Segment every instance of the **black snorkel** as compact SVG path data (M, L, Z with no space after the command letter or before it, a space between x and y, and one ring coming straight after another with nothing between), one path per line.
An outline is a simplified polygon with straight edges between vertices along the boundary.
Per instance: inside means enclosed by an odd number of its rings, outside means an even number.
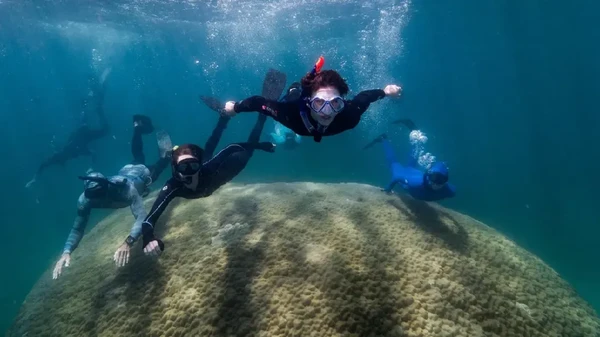
M427 170L423 176L424 184L428 189L436 191L441 189L447 184L449 179L448 175L440 172L432 172L431 170Z
M120 183L116 183L111 181L106 178L101 177L89 176L79 176L78 178L81 180L86 181L90 181L98 183L98 184L106 186L111 185L116 186L120 186L124 185L127 181L127 179L125 179L121 182Z
M79 176L78 179L85 181L89 181L97 183L97 185L92 187L86 187L84 193L85 196L90 199L94 199L103 198L107 196L110 186L120 187L126 185L128 179L123 179L121 182L117 183L111 181L106 178L102 177L90 176Z

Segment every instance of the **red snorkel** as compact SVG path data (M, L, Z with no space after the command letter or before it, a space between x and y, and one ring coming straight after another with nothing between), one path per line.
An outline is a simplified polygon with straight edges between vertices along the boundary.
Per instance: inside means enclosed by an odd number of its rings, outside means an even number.
M325 62L325 60L323 56L320 56L314 66L311 72L312 75L314 75L318 74L321 70Z
M309 118L307 108L309 108L309 103L310 97L305 95L305 92L302 97L300 111L300 115L305 126L312 136L315 142L320 142L322 138L322 134L327 128L319 124L319 129L315 128ZM307 76L309 81L313 80L315 76L319 73L324 65L325 61L324 57L320 56L317 60L313 68Z

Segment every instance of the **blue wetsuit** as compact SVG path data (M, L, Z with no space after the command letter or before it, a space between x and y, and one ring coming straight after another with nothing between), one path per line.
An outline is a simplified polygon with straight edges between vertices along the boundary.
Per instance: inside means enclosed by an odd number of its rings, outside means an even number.
M129 206L134 217L135 221L130 233L131 238L135 241L141 236L142 221L146 218L147 213L143 205L142 197L148 194L148 185L152 182L150 170L145 165L139 164L128 164L121 169L118 174L107 178L110 182L121 183L126 180L124 184L113 190L104 199L89 199L83 193L79 196L77 206L77 215L72 229L64 246L64 253L72 253L77 247L84 234L84 230L87 225L92 208L105 208L114 209L123 208Z
M399 164L396 159L391 144L388 139L382 139L383 144L387 161L392 175L392 180L385 190L390 193L397 183L415 199L427 201L436 201L455 196L455 188L452 184L447 183L440 189L436 190L430 187L425 178L425 172L419 169L416 158L411 158L406 166Z

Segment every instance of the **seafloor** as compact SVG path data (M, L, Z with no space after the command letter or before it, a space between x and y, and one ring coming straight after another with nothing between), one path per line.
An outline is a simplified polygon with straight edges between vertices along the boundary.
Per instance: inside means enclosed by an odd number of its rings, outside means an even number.
M553 269L491 228L465 215L403 196L386 195L373 186L357 184L278 183L250 185L228 184L209 199L174 201L159 221L157 233L165 238L166 250L160 259L146 258L139 243L128 266L116 270L112 260L113 253L127 235L134 220L127 209L116 211L92 229L73 256L70 266L57 282L51 279L51 268L44 274L27 298L8 336L328 336L548 336L565 337L600 336L600 321L597 315ZM149 209L154 198L148 198L145 205Z

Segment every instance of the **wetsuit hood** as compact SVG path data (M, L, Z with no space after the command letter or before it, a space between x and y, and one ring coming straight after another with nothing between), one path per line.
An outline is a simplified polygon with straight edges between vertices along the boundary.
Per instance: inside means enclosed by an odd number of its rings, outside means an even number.
M433 173L437 173L443 175L447 177L449 176L449 170L447 166L444 162L436 162L432 164L428 171L428 172Z
M182 181L188 181L184 176L177 172L176 168L179 157L183 155L189 155L197 159L201 163L203 163L203 158L204 150L200 146L193 144L184 144L180 146L174 146L171 158L172 176L176 179ZM201 174L201 170L200 170L195 174Z
M431 187L438 186L442 186L448 182L449 178L449 170L446 164L442 162L434 162L431 166L424 174L425 182L427 182L427 185Z

